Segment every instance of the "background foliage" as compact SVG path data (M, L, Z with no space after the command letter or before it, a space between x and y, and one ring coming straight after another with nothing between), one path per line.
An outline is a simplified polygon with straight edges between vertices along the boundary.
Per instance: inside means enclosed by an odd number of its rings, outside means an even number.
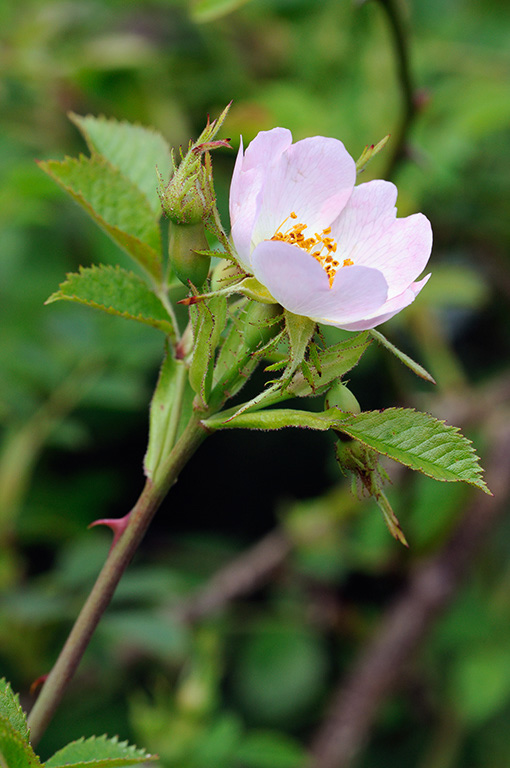
M0 417L3 443L0 458L0 668L30 707L29 684L49 668L108 549L108 536L85 528L93 519L125 514L141 489L149 401L163 350L158 331L65 303L42 306L67 273L98 262L127 266L124 254L38 169L34 161L79 154L85 148L66 112L101 114L157 127L174 147L199 134L207 112L214 116L233 98L226 130L234 146L275 125L290 127L296 139L321 133L342 139L353 156L391 132L393 140L365 171L365 180L390 174L399 187L399 215L421 210L431 218L435 235L431 281L417 303L383 327L389 337L427 366L439 384L433 391L375 345L352 374L352 385L364 410L400 404L422 408L463 427L486 457L497 425L508 425L504 403L508 391L509 201L510 122L509 51L510 8L500 0L410 2L402 6L418 109L409 131L407 157L397 164L391 162L405 109L386 3L300 0L107 2L28 0L0 6L0 167L2 178L0 194ZM301 432L266 434L236 432L216 435L198 454L165 504L94 639L72 689L40 748L48 756L71 738L105 732L136 740L172 768L290 768L304 764L304 750L320 725L329 697L417 565L440 549L479 491L390 470L396 484L388 492L411 546L408 552L391 540L374 505L356 498L336 470L328 435ZM361 766L505 768L510 756L507 734L510 700L509 525L501 518L447 614L438 620L381 709ZM286 541L273 576L221 610L198 609L195 596L219 569L274 530ZM220 207L227 223L228 183L235 155L225 150L213 156ZM332 343L343 336L328 328Z

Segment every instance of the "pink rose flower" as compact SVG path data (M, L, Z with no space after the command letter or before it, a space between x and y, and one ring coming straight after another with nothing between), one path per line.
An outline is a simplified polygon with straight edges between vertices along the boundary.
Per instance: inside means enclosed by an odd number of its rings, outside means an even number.
M232 178L230 193L230 212L233 242L240 265L266 288L274 299L290 312L351 331L370 329L390 318L413 301L430 276L416 282L430 256L432 241L431 222L421 213L396 219L397 188L391 183L380 179L355 186L356 164L339 140L319 136L292 143L292 135L288 129L277 128L259 134L244 151L241 143Z

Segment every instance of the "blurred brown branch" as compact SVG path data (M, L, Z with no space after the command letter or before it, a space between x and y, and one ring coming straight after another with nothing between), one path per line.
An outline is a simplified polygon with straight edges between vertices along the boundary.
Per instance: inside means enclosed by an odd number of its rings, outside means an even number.
M508 421L491 429L492 449L487 461L487 481L495 497L478 495L473 501L442 551L417 568L404 592L387 611L374 637L362 653L347 679L343 681L334 695L324 722L312 743L313 760L311 768L345 768L352 765L368 737L369 731L381 703L398 681L409 658L423 640L439 613L444 610L466 573L476 553L506 507L510 489L510 425Z
M407 143L409 133L417 113L420 101L414 82L410 64L409 41L409 31L404 20L401 0L378 0L387 16L389 27L392 34L398 81L402 100L402 115L399 127L392 143L394 148L385 173L385 178L391 179L401 162L408 158L409 153Z
M250 593L267 582L291 551L292 544L283 531L277 529L264 537L255 545L218 571L203 588L192 597L180 608L179 613L183 620L193 623L217 611L236 598Z

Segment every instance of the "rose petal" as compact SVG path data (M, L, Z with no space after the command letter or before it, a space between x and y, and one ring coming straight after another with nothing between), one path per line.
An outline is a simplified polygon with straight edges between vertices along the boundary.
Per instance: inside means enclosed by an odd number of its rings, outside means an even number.
M350 331L361 331L373 328L389 319L395 315L400 311L411 304L427 282L431 275L429 274L420 281L412 283L402 294L389 300L382 305L381 310L376 316L355 322L349 322L345 324L334 324L338 327Z
M271 238L291 212L296 212L297 218L296 223L305 223L309 228L308 232L312 235L330 225L346 204L352 192L356 175L355 164L342 143L336 139L321 137L313 137L299 141L288 148L274 165L265 169L262 199L252 237L254 244Z
M429 258L432 244L432 233L430 223L423 214L415 214L405 218L396 219L396 206L397 188L390 182L375 180L358 186L354 190L346 206L332 226L332 232L338 244L338 255L342 258L349 258L357 265L369 266L379 270L383 273L388 284L390 299L401 294L424 269Z
M246 270L250 270L249 254L252 249L252 234L255 220L257 216L260 200L259 196L264 184L264 177L267 168L278 161L281 155L292 143L292 136L289 130L282 128L276 128L270 131L260 132L243 153L243 146L242 137L233 173L230 190L229 207L233 241L240 261Z
M293 313L303 315L328 324L337 324L343 322L353 322L377 311L385 302L387 295L387 284L382 274L377 270L366 267L346 267L339 270L330 289L328 275L317 260L300 248L280 241L264 241L257 246L252 254L252 264L255 277L263 284L280 304Z

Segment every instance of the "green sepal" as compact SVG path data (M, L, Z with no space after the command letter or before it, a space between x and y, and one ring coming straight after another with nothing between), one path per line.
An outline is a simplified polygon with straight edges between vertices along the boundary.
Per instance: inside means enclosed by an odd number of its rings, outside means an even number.
M421 378L433 384L437 383L430 373L422 366L416 362L406 354L400 350L393 344L382 334L374 329L369 332L378 342L396 356L400 361Z
M14 693L10 684L5 678L0 678L0 717L8 721L24 740L29 741L29 730L25 713L20 704L18 694Z
M280 403L290 398L312 396L321 394L327 390L331 383L344 375L355 366L371 343L368 333L365 331L352 338L328 348L319 354L321 373L315 368L308 366L307 377L302 369L298 370L284 388L277 383L251 400L238 407L233 412L241 413L245 411L258 410ZM267 366L266 371L278 370L287 365L279 361L273 365Z
M236 322L233 322L220 349L214 370L213 379L214 388L211 396L210 403L214 408L220 407L222 403L236 395L243 387L257 366L259 361L256 355L251 353L245 346L243 332Z
M202 301L190 307L190 315L193 321L193 332L194 340L192 361L190 365L189 376L190 385L199 398L204 406L208 403L212 388L215 354L220 338L226 324L227 312L227 299L223 296L214 296L208 300Z
M93 736L87 739L83 738L68 744L57 752L45 762L45 768L84 768L120 768L157 760L157 756L152 755L126 742L120 742L117 737L109 738L104 735L99 737Z
M147 477L153 480L158 468L170 453L189 419L192 412L193 393L188 384L187 370L183 361L175 359L171 353L167 353L162 365L154 394L151 403L149 425L149 440L144 462L144 470Z
M372 159L385 147L390 138L390 134L388 134L375 145L367 145L364 149L361 155L356 162L356 167L357 175L361 173Z
M25 737L17 728L13 723L3 716L0 716L0 765L4 768L35 768L42 764Z
M157 216L151 207L144 193L127 177L100 155L94 155L90 158L80 155L79 159L67 158L63 161L45 161L39 163L40 167L58 183L92 218L110 237L153 277L159 279L161 275L161 238Z
M66 281L59 286L59 290L47 299L46 304L61 300L72 301L122 317L132 319L160 330L171 337L175 335L172 319L160 300L142 279L133 273L118 267L99 265L85 268L81 267L79 273L68 274Z
M306 352L315 332L317 326L316 322L307 317L294 314L285 309L284 313L286 330L289 338L290 348L290 357L288 369L284 375L290 377L299 367L305 358Z
M91 153L102 155L138 188L143 192L158 219L162 213L161 204L157 190L157 180L156 168L165 178L170 174L171 166L170 148L163 136L153 129L123 121L119 121L102 116L98 117L90 115L82 116L70 112L69 117L84 136Z

